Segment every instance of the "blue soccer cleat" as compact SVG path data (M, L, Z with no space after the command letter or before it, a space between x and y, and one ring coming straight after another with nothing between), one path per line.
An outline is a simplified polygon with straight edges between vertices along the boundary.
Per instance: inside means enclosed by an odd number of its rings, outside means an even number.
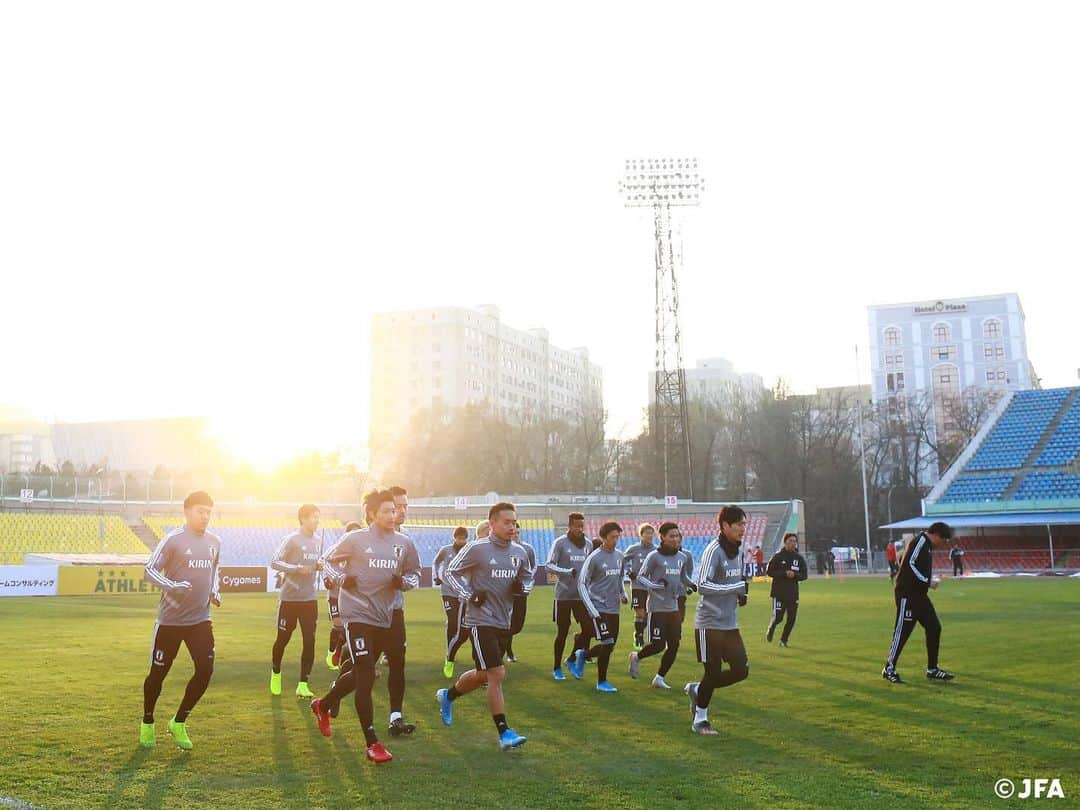
M615 693L619 690L611 684L606 680L598 683L596 687L596 691L607 693Z
M553 680L558 681L565 681L566 677L561 667L553 670Z
M440 706L440 715L443 723L447 726L452 726L453 703L448 699L448 689L439 689L435 694L436 699Z
M576 679L580 680L583 676L585 665L585 654L584 650L578 650L573 657L573 659L568 665L572 676Z
M506 750L517 748L525 744L527 738L518 734L512 729L508 728L500 734L499 738L500 748Z

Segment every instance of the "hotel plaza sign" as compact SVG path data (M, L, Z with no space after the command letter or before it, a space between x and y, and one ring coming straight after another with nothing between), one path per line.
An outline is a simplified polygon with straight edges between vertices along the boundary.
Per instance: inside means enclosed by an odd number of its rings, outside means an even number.
M967 304L938 301L932 304L916 305L913 308L913 315L937 315L963 313L967 311Z

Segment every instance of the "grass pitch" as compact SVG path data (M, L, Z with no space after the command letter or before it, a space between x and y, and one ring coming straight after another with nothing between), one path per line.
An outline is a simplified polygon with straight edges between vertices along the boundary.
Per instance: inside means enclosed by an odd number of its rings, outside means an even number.
M409 647L405 713L419 728L408 740L382 736L396 760L378 768L364 761L362 735L350 704L344 704L331 740L320 737L306 703L293 697L300 647L298 630L285 656L285 695L273 699L266 688L277 604L274 595L228 595L214 614L217 654L215 678L188 723L196 750L181 753L164 731L192 668L182 649L157 706L158 748L147 752L136 747L156 599L140 596L4 599L0 604L0 806L13 799L43 808L192 806L286 808L383 806L464 807L824 807L938 808L995 806L994 783L998 778L1060 777L1068 805L1080 798L1077 665L1080 661L1080 580L1020 579L946 581L933 597L944 627L941 664L959 674L953 683L927 683L923 635L917 627L898 668L909 684L890 686L879 675L891 636L894 606L887 580L848 578L805 582L791 649L764 643L768 586L757 585L740 617L750 661L750 679L715 696L709 715L723 736L704 739L691 734L686 697L648 688L659 658L643 662L641 681L630 681L625 663L632 639L632 616L626 607L611 674L619 694L598 694L591 664L583 681L552 682L550 587L533 592L526 629L514 644L521 663L508 666L508 721L530 740L520 751L501 753L482 691L456 702L454 727L442 727L432 693L447 682L442 678L443 618L436 592L428 590L407 596ZM668 680L678 687L701 674L694 657L692 597L682 649ZM312 688L321 693L332 677L322 662L329 626L322 618ZM376 720L386 727L386 676L376 682ZM459 673L470 661L467 644L459 657Z

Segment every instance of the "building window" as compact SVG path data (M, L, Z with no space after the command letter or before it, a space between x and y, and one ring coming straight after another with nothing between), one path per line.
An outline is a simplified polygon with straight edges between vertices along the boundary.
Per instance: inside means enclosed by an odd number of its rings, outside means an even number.
M886 365L890 367L893 363L893 355L887 354L885 357ZM702 380L702 388L704 389L705 384Z
M992 384L995 379L995 372L991 370L986 372L986 381Z
M992 319L985 322L983 326L983 334L984 338L999 338L1001 335L1001 325L999 320Z
M955 346L938 346L933 350L936 354L936 359L943 361L951 361L956 359L957 352Z
M894 359L895 365L899 367L904 365L904 359L903 354L897 353Z
M1004 370L999 370L997 373L997 378L999 382L1006 382L1006 374Z
M944 323L938 323L933 326L933 337L934 343L947 343L950 338L950 329L948 325Z
M898 346L901 342L901 334L899 328L895 327L890 327L885 330L884 333L885 342L887 346Z
M900 372L896 374L896 387L897 391L903 391L905 387L904 378L904 372Z

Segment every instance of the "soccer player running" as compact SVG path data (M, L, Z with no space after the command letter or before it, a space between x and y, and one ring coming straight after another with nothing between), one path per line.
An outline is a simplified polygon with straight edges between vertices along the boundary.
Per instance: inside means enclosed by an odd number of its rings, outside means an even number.
M325 697L312 701L311 707L323 736L331 736L331 709L351 690L354 694L354 703L365 737L367 758L376 763L389 762L393 757L378 739L374 729L372 690L375 678L374 664L380 653L398 643L392 629L394 597L396 593L419 586L419 565L405 564L406 538L396 531L396 510L393 493L385 489L371 492L364 499L366 510L373 514L374 522L367 528L348 533L324 555L324 570L327 576L340 584L339 606L345 630L346 649L351 660L352 672L338 678ZM391 701L400 700L401 696L391 693Z
M618 523L609 521L600 526L601 545L591 553L584 563L578 585L582 600L592 619L593 627L591 635L598 643L580 656L597 660L597 691L611 693L619 691L607 679L609 662L619 635L620 604L628 601L622 585L623 555L616 547L622 531ZM584 663L580 658L574 665L580 671Z
M188 495L184 502L185 526L171 532L161 540L150 557L144 574L162 590L153 637L149 672L144 681L144 713L140 731L140 746L151 749L156 744L154 712L164 681L183 642L194 662L194 674L187 684L180 706L166 728L180 749L191 750L193 746L186 729L187 718L208 687L214 668L214 641L209 605L220 606L219 582L220 538L207 531L214 502L206 492L197 491Z
M772 618L766 633L766 642L772 642L775 629L787 614L787 618L781 634L780 647L788 647L789 638L796 621L799 597L799 582L806 580L808 575L806 560L797 551L798 535L794 533L786 533L783 539L783 547L770 559L766 571L767 576L773 577L770 595L772 599Z
M443 671L444 677L453 678L456 652L468 637L460 623L464 613L465 605L458 597L457 593L446 579L445 569L466 544L468 536L468 528L459 525L453 532L452 543L442 546L436 554L432 564L433 584L441 589L441 595L444 612L446 616L446 650Z
M637 583L649 591L647 606L647 632L649 643L640 651L632 651L629 656L629 673L634 680L638 677L641 660L663 652L658 672L651 684L652 688L671 689L664 678L674 663L681 643L682 625L678 607L678 596L684 595L689 583L686 577L685 556L679 551L680 533L676 523L666 522L659 527L661 545L647 556L637 576Z
M298 509L299 530L287 536L278 547L269 566L283 574L283 580L279 594L277 636L272 649L272 671L270 679L270 693L278 697L282 692L281 663L285 651L298 622L302 632L302 648L299 677L295 693L299 697L310 699L315 697L309 687L308 682L315 655L315 644L318 607L316 588L318 572L322 566L320 560L320 541L314 536L320 521L320 511L314 504L304 504Z
M506 660L516 664L517 660L513 650L513 638L521 632L524 627L527 611L529 592L515 594L511 618L511 630L506 647ZM528 556L530 568L535 572L536 568L536 558L535 551L532 545L522 540L519 524L515 522L513 541L522 547Z
M737 621L737 608L746 604L748 587L744 577L743 559L740 548L746 525L746 513L737 506L724 506L718 514L719 536L710 542L703 553L697 576L697 585L700 598L695 616L695 638L698 661L705 667L702 681L685 684L684 691L689 697L693 733L705 735L718 735L708 721L708 708L715 689L727 687L746 679L749 672L748 659ZM722 663L726 661L729 669L723 671Z
M405 689L405 657L407 644L404 611L404 593L399 590L395 594L389 647L384 651L388 668L388 686L390 698L389 733L393 736L414 733L415 725L404 720L402 712ZM405 488L393 485L389 490L393 496L396 513L395 523L396 531L405 538L404 547L401 557L403 568L418 572L415 587L419 586L420 557L416 546L403 530L408 508L408 497Z
M644 633L646 622L648 590L639 586L636 581L643 561L655 548L653 544L655 533L655 527L649 523L644 523L639 526L638 531L640 542L629 547L624 554L625 572L630 581L631 589L631 607L635 614L634 629L634 648L639 651L644 645Z
M331 579L325 579L324 583L327 593L327 606L331 627L329 641L329 646L326 658L326 665L332 671L339 671L340 667L344 634L339 609L339 588ZM363 527L358 521L349 521L344 528L345 534Z
M513 541L517 512L513 504L500 502L489 509L490 537L469 542L449 565L446 575L466 606L463 624L469 630L475 667L459 677L452 687L436 691L442 722L448 726L452 724L453 704L459 697L487 684L487 702L499 736L500 747L505 751L523 745L527 740L509 727L506 719L503 686L506 670L502 660L510 630L514 596L531 591L534 575L523 547Z
M893 684L905 683L896 671L897 662L916 622L923 625L926 636L927 660L926 678L930 680L952 680L955 675L938 667L941 625L927 591L938 588L939 580L932 575L932 549L946 546L952 538L952 530L945 522L934 523L907 546L902 557L895 587L896 616L892 644L881 676Z
M553 542L546 565L547 571L557 575L553 607L553 620L558 627L554 643L554 656L553 679L557 681L566 681L562 666L562 658L572 618L579 624L579 632L575 634L573 648L566 662L569 666L576 658L576 653L585 646L591 621L578 592L577 581L582 565L591 551L584 534L584 516L576 511L568 515L568 531ZM572 674L579 678L574 667L570 667Z

